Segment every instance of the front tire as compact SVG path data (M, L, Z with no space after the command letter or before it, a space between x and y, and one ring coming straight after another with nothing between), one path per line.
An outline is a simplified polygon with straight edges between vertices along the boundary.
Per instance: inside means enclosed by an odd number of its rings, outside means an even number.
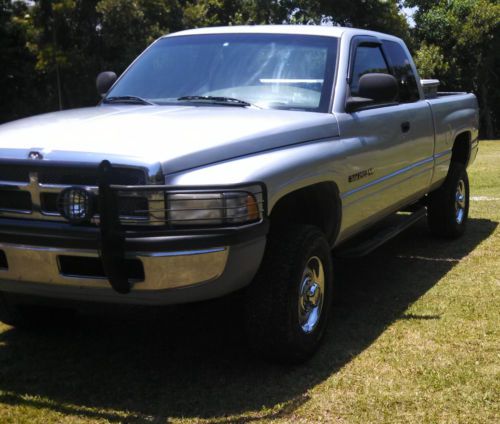
M456 238L460 236L464 233L468 217L469 207L469 182L467 172L464 165L456 162L452 162L446 180L440 188L429 194L428 203L428 224L430 229L433 234L441 237L452 238Z
M282 362L295 363L304 361L316 350L322 338L328 321L333 291L333 279L330 247L323 233L314 226L301 225L279 229L269 235L266 251L261 267L255 279L248 289L246 295L246 329L250 347L257 353L266 358Z

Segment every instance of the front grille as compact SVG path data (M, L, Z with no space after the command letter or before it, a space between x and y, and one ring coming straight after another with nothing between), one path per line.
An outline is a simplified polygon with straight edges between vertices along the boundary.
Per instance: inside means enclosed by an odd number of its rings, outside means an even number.
M127 197L121 196L118 200L118 205L121 215L124 216L146 218L149 216L149 203L147 198L141 197Z
M1 190L0 188L0 210L17 211L32 211L32 206L31 197L29 192L12 190L13 189Z
M42 212L51 213L58 213L57 201L58 197L58 193L41 193L40 197L41 201L41 208Z
M0 181L11 182L19 182L23 183L29 182L29 172L27 169L19 168L18 166L8 165L3 165L3 163L0 167Z
M40 172L38 177L39 183L44 184L69 185L74 185L97 186L98 184L96 171L93 169L82 168L76 172L72 170L58 170L50 169ZM110 180L110 184L121 185L142 185L146 184L146 177L144 171L134 169L120 168L113 168Z
M142 218L147 218L149 214L149 208L148 199L144 197L127 197L121 196L118 200L118 206L120 211L120 215L124 216ZM58 204L58 193L41 193L41 208L42 212L52 214L59 213ZM99 214L99 205L95 204L95 210L96 214Z
M97 195L98 187L97 168L79 167L42 167L34 171L32 166L23 164L16 166L2 164L0 168L0 216L15 217L22 213L24 218L48 220L64 220L60 215L58 209L58 195L64 188L72 186L87 186ZM150 207L148 194L141 195L135 192L134 194L121 196L118 200L119 211L120 217L143 221L144 224L148 220ZM132 186L148 184L147 174L144 170L136 168L114 167L112 171L110 183L114 185ZM98 207L94 218L98 219Z

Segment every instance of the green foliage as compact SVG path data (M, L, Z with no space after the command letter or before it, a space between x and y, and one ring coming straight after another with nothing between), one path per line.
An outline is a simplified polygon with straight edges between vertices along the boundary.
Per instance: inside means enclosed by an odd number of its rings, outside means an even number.
M432 44L428 44L424 42L414 55L414 59L419 70L420 76L422 78L435 78L442 79L446 77L451 65L445 58L442 49L438 46Z
M100 56L104 59L104 63L114 66L118 71L122 71L138 53L154 40L168 31L169 24L168 19L171 5L167 2L144 0L102 0L97 2L96 8L98 21L95 30L101 50Z
M0 0L0 90L2 101L0 105L0 121L13 119L18 116L17 110L27 115L36 113L47 108L47 104L44 100L47 93L42 85L39 77L34 70L36 60L27 47L27 36L25 23L29 18L29 10L27 5L22 2L15 2L4 0Z
M319 0L321 14L331 18L334 23L346 26L350 26L369 29L393 34L409 41L409 30L408 25L404 16L400 11L400 5L398 1L394 0L364 0L360 1L344 0Z
M478 96L481 108L482 133L488 137L492 137L500 132L500 96L496 88L498 81L496 70L500 65L499 49L500 45L500 4L495 0L409 0L406 5L420 7L415 16L417 38L422 44L416 55L416 60L421 74L441 78L444 89L474 91Z

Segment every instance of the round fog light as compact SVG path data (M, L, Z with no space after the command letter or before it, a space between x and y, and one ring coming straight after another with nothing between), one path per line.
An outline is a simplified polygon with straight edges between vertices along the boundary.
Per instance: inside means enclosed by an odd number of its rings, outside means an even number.
M59 194L57 203L60 214L69 221L76 224L89 222L94 214L94 196L92 192L80 187L70 187L65 189Z

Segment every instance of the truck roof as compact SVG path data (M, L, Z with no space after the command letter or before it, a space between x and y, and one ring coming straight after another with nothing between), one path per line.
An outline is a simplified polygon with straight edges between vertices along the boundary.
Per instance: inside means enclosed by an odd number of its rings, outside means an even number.
M398 38L390 35L378 32L354 28L350 28L337 26L319 25L246 25L236 26L230 26L212 27L186 30L166 35L165 37L208 34L216 34L253 33L278 34L314 35L319 36L341 37L344 34L349 33L357 35L369 35L386 39L400 40Z

